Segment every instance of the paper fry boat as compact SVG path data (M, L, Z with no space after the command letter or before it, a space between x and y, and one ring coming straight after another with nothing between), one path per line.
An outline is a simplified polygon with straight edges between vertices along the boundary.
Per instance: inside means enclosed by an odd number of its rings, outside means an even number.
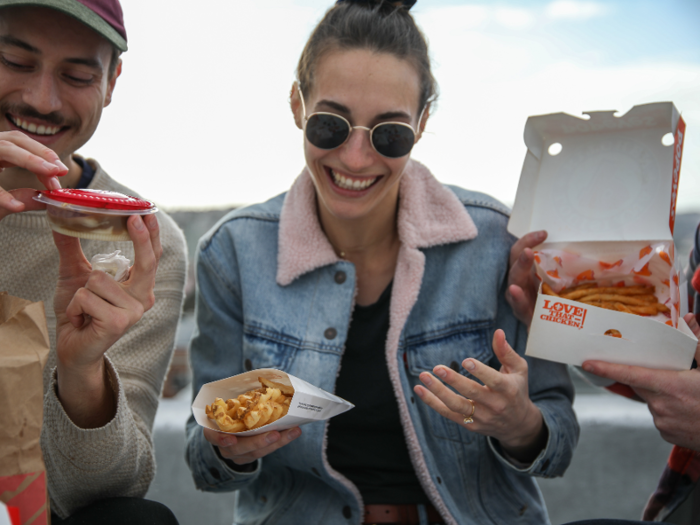
M227 433L219 429L215 421L210 420L207 416L205 410L206 405L212 404L217 396L225 400L236 397L241 394L260 387L259 377L263 377L269 380L294 387L295 392L291 401L288 413L276 421L256 429L234 433L241 436L251 436L274 430L280 431L315 421L325 420L354 408L354 405L303 380L276 369L257 369L224 379L208 383L202 386L192 405L192 409L195 419L199 425L223 433Z

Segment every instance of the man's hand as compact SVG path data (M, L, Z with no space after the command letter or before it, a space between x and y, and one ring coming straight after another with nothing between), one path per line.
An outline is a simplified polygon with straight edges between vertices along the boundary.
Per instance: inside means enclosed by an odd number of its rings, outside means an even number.
M547 430L540 411L529 398L527 361L517 354L509 345L502 330L496 330L493 340L493 350L502 366L498 371L472 358L465 359L462 366L475 377L482 381L483 385L458 373L443 365L436 366L432 371L457 392L452 391L428 372L421 373L419 377L425 386L415 386L414 391L426 404L443 416L472 431L498 439L502 447L514 458L524 462L531 462L546 444ZM473 422L465 424L465 417L473 416Z
M57 154L52 150L18 131L0 132L0 171L10 167L19 167L33 172L47 189L59 189L61 185L56 177L65 175L69 170L60 160ZM27 189L20 189L7 191L0 186L0 221L8 214L46 208L43 204L34 201L32 197L37 194L37 190Z
M511 248L509 264L508 284L506 292L506 299L512 308L516 318L529 328L532 318L536 301L539 284L534 268L534 254L532 248L544 242L547 237L547 231L529 232L518 240Z
M79 239L54 233L54 240L60 255L59 277L54 302L57 320L56 333L58 396L71 420L80 428L96 428L109 422L116 412L116 404L104 361L104 353L154 305L155 274L162 251L157 220L154 215L147 215L145 221L139 216L132 216L126 225L134 245L135 259L128 280L119 284L103 271L93 271L82 251Z
M630 386L647 404L662 438L670 443L694 450L700 451L700 370L673 371L652 369L641 367L615 364L599 361L585 361L582 369L599 376L611 379ZM685 315L685 320L695 335L700 338L700 327L693 313ZM694 358L700 363L700 342Z

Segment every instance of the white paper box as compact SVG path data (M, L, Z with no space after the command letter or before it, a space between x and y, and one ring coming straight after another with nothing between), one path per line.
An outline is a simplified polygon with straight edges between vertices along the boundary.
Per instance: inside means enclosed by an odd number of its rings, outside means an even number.
M261 377L293 387L295 391L287 414L275 422L256 429L234 433L240 436L252 436L274 430L280 431L315 421L328 419L354 408L354 405L307 382L279 370L273 369L257 369L224 379L208 383L202 386L192 405L192 409L195 419L199 425L223 433L227 433L219 429L215 421L210 420L207 416L205 410L206 405L211 405L217 397L226 400L262 386L257 378Z
M535 248L542 253L564 252L566 256L557 259L561 272L551 269L546 273L538 263L538 275L556 290L587 280L606 281L605 286L640 283L655 285L660 301L671 309L672 319L641 317L540 294L531 326L526 354L578 366L587 359L599 359L618 363L677 370L689 369L698 341L679 316L680 298L677 267L673 261L672 232L675 221L675 207L685 131L685 124L673 104L667 102L636 106L624 115L617 116L614 111L589 112L586 119L562 113L531 117L527 121L524 134L527 151L508 230L519 237L531 231L548 230L547 242ZM571 267L585 258L595 261L588 277L572 277ZM609 329L620 330L623 339L603 335ZM676 140L666 147L661 138L671 132ZM562 146L558 153L552 146Z
M527 120L524 135L527 151L508 230L518 237L532 231L544 229L548 231L547 244L593 241L644 241L673 240L668 219L674 218L678 173L674 173L674 156L678 156L678 172L684 136L684 123L680 143L665 147L661 142L665 134L679 131L680 116L673 104L668 102L635 106L626 115L615 117L615 111L588 112L588 119L562 113L531 117ZM554 143L563 146L560 153L551 156L549 149Z
M539 294L528 338L526 354L536 357L580 366L586 360L600 360L616 363L672 370L688 370L692 362L697 341L684 320L680 319L678 329L641 316L608 310L561 298ZM611 328L621 333L621 339L604 334Z

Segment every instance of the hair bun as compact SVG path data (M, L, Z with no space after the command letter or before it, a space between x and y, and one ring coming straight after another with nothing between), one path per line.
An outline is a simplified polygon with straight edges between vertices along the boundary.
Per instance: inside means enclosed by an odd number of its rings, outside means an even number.
M361 4L366 5L371 7L376 6L380 6L384 4L398 8L402 8L408 11L415 4L417 0L337 0L336 4L345 2L357 4Z

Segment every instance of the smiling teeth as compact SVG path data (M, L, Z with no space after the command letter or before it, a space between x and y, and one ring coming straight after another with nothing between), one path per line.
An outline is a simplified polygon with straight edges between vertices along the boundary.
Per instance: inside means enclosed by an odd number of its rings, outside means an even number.
M18 127L31 133L39 135L54 135L60 131L60 127L57 127L41 125L37 126L37 125L33 123L29 123L18 118L11 117L11 121Z
M345 177L337 173L331 169L330 172L336 185L343 189L359 191L366 189L374 183L377 177L360 180L354 180Z

